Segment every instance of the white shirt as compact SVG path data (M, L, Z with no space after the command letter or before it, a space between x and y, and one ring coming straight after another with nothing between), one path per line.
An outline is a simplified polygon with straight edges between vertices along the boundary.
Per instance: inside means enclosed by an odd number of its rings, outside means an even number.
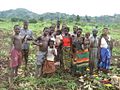
M104 48L108 48L108 45L104 37L101 38L101 43L100 47ZM109 37L108 35L109 39L108 39L110 42L110 35Z
M57 50L54 46L54 48L51 48L48 46L47 59L49 61L54 61L55 56L54 55L52 52L54 49L55 51L55 55L57 55Z

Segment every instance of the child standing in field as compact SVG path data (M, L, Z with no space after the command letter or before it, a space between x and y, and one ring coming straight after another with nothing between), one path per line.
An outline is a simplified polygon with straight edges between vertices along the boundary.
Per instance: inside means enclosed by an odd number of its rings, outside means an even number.
M60 66L64 65L63 64L61 60L62 60L62 39L63 39L61 34L61 30L57 30L56 32L55 39L55 45L58 53L56 57L56 61L60 61Z
M20 33L20 29L19 25L15 25L14 27L14 31L15 33L12 37L12 47L10 52L11 58L10 64L11 72L11 77L17 76L18 72L18 69L21 64L22 58L22 40L19 34Z
M88 31L85 35L84 42L84 49L88 49L89 51L90 43L90 38L89 40L90 36L90 33Z
M25 70L27 70L27 66L29 53L30 42L29 41L33 40L33 34L32 30L29 30L28 25L29 27L29 22L28 21L24 21L23 23L23 27L20 31L20 35L23 39L22 50L23 58L25 61ZM25 74L26 74L26 73L25 72Z
M32 43L38 46L39 47L39 51L37 53L36 66L37 64L36 71L36 75L37 77L41 76L42 72L42 66L45 59L45 57L47 52L48 42L49 40L48 31L45 27L43 31L44 32L42 36L39 37Z
M69 33L69 27L65 27L63 31L64 32L63 35L64 33L63 37L62 48L62 60L64 68L65 71L70 72L71 72L72 58L72 39Z
M43 66L43 74L53 74L54 73L56 69L55 70L55 65L54 61L56 54L57 56L57 51L54 44L54 40L51 39L53 38L51 38L48 43L48 46L46 59Z
M98 30L97 29L93 29L92 34L92 36L90 38L90 50L89 48L90 54L90 58L89 56L90 60L89 63L90 71L91 76L92 75L94 71L98 70L98 49L99 37L97 36Z

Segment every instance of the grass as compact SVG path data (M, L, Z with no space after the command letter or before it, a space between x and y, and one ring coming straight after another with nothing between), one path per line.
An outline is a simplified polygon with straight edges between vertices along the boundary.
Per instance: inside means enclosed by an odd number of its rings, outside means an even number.
M35 47L31 45L30 48L29 66L28 75L27 77L24 77L24 75L18 77L14 79L15 89L18 90L51 90L77 90L77 87L78 89L80 85L78 81L79 79L75 77L73 77L69 74L66 74L59 70L57 72L55 75L49 78L48 77L44 78L35 78L33 75L35 71L35 64L34 64L36 57L36 51ZM2 50L0 52L0 58L2 61L3 62L7 61L8 62L6 57L8 57L8 52L10 49L10 37L12 33L13 32L10 32L15 24L19 24L22 28L22 22L17 22L13 23L8 21L9 22L0 22L0 30L2 30L3 31L1 35L2 38L4 38L4 40L1 40L0 45L2 46L0 47ZM32 31L33 29L34 34L36 35L38 35L34 37L36 37L40 34L41 34L44 27L52 25L50 21L45 21L43 22L39 22L36 24L30 24L29 27ZM0 90L7 90L9 86L8 81L8 77L6 77L6 74L8 74L8 72L6 72L7 69L5 65L4 70L2 70L2 76L1 74L0 78L7 78L4 81L3 79L1 84L0 82ZM119 42L120 38L120 34L119 36L120 30L120 28L118 29L115 28L114 24L110 26L111 30L111 32L110 30L112 36L115 41L118 40ZM79 26L83 28L83 31L84 33L92 30L94 26L95 25L90 24L80 23ZM113 55L115 55L120 56L120 50L119 45L118 47L114 47L113 51ZM75 24L71 22L72 23L68 23L68 27L69 25L71 32L74 24L75 26ZM99 35L102 31L102 25L100 25L99 30ZM103 90L106 88L104 87L100 87L102 88L98 90ZM22 71L24 67L21 67L21 69ZM108 90L110 89L105 89Z

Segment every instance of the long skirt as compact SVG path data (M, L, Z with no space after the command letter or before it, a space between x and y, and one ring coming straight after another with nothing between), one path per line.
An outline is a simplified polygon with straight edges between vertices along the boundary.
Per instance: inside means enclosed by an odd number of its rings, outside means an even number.
M88 49L84 49L86 50L80 50L76 51L75 56L75 60L74 60L72 69L75 73L79 73L84 74L84 73L86 70L88 66L89 58L89 53Z
M98 48L91 48L90 51L90 58L89 56L90 60L89 62L90 70L94 71L93 70L93 69L96 70L98 69Z
M54 61L50 61L46 60L45 61L43 65L43 74L50 74L55 72L56 71L55 66L55 65Z
M100 69L104 69L108 70L110 66L110 62L111 56L110 49L106 48L101 48L100 51L100 64L99 65Z
M70 69L72 64L72 57L71 48L69 47L63 47L62 49L62 53L63 57L62 55L63 59L62 58L63 62L64 69Z

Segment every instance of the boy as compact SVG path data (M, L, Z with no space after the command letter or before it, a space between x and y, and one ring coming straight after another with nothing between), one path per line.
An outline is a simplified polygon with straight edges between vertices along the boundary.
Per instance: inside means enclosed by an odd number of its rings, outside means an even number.
M14 27L14 31L15 33L12 37L12 43L11 47L12 45L11 49L10 53L12 54L10 54L11 56L10 66L11 70L11 77L17 76L19 66L21 65L22 55L22 40L19 34L20 33L20 29L19 25L15 25Z
M28 21L24 21L23 25L23 29L20 30L20 36L22 36L23 40L22 49L23 57L25 61L25 71L27 68L28 59L29 49L29 45L30 45L28 41L33 40L33 32L32 31L28 29L28 25L29 25Z
M89 56L90 60L89 63L90 71L91 76L92 75L94 70L98 70L98 47L99 37L97 36L98 30L94 29L93 28L92 34L93 34L90 38L90 58Z
M36 75L37 77L41 76L42 72L42 67L47 51L47 50L49 38L48 34L49 34L47 29L44 28L43 32L44 32L42 36L38 37L33 43L34 44L38 46L39 46L39 50L37 54L37 58L36 65L37 63Z

